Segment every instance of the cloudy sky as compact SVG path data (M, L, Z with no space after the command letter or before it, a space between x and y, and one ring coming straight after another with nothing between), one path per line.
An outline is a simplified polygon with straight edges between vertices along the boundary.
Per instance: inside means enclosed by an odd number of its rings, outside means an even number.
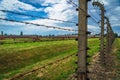
M53 34L57 35L64 34L69 34L78 33L74 31L68 31L56 29L50 28L48 28L44 27L47 26L49 26L62 27L66 29L72 29L77 30L76 22L77 24L78 22L78 13L76 10L77 6L73 6L75 5L66 2L70 0L0 0L0 27L0 31L4 31L4 33L11 34L20 34L20 33L22 30L24 34L35 34L44 35ZM107 16L110 20L111 25L114 31L120 35L120 0L96 0L104 4L106 12L105 11L105 16ZM88 18L88 30L92 32L92 34L96 34L100 33L100 24L96 23L96 22L100 21L100 15L98 15L102 12L99 9L99 7L93 6L92 5L92 1L90 2L88 2L88 14L93 18ZM29 24L25 24L16 22L13 22L1 20L1 18L3 18L11 20L27 22L37 24L44 25L46 25L44 26L37 26ZM1 11L2 10L11 11L16 13L20 13L28 15L39 16L37 17L33 17L17 14L6 12ZM59 21L55 21L57 20L61 20L74 22L76 23L65 22ZM74 3L78 5L78 0L72 0ZM48 19L43 19L39 17L50 18ZM49 20L51 19L57 19L55 20Z

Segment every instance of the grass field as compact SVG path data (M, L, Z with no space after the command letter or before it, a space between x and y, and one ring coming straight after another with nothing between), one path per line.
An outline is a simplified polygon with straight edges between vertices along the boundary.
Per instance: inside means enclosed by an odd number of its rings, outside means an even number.
M47 38L39 38L36 40L33 39L35 38L10 38L0 39L0 44L7 44L20 43L24 43L37 42L41 42L50 41L54 41L67 40L74 40L74 38L51 38L53 37L49 38L45 37Z
M73 40L65 40L61 41L56 41L42 42L24 43L10 44L6 44L0 45L0 80L4 80L3 79L12 77L17 74L27 71L28 71L37 67L39 67L48 63L51 62L55 61L55 60L59 59L68 55L75 54L77 53L77 41ZM27 76L21 78L16 80L66 80L67 77L71 74L75 72L75 68L76 66L75 61L77 60L75 56L69 58L64 61L60 62L59 64L53 65L42 71L44 72L41 75L41 71L38 71L34 73ZM99 41L96 37L95 39L89 39L89 44L88 46L92 49L88 51L89 55L92 56L96 53L98 52L99 45Z
M113 47L115 51L114 53L117 58L117 71L119 75L119 79L120 77L120 38L116 39L116 41L114 43Z
M116 53L118 59L120 62L120 39L116 39L115 44L114 42L114 47L115 47L117 52Z

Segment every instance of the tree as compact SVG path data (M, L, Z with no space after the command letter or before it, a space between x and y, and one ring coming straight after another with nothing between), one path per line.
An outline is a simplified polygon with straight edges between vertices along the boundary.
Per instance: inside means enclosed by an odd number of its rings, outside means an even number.
M3 35L7 36L9 34L6 33Z
M117 32L116 34L115 32L114 34L117 39L118 35Z

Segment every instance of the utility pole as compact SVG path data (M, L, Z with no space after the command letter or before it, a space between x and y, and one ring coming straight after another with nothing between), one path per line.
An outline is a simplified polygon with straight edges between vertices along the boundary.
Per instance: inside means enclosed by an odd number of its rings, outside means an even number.
M101 14L101 34L100 41L101 39L100 46L100 61L102 65L105 65L105 51L104 47L105 49L104 40L104 10L105 12L103 4L101 4L101 3L97 1L98 2L93 2L93 6L97 6L100 7L101 12L100 16Z
M113 33L114 34L112 29L109 23L110 33L110 47L112 47L113 39L113 35L114 37Z
M100 62L102 69L102 70L104 73L103 72L101 76L98 77L103 78L100 80L107 80L107 77L105 71L106 73L106 62L107 64L106 57L106 47L104 39L104 14L105 10L104 9L104 5L97 1L95 1L94 3L93 1L93 6L97 6L100 7L101 12L100 16L101 14L101 27L100 25L101 29L100 44L100 56L99 60L100 58Z
M109 54L110 52L110 35L111 37L110 32L110 27L109 20L106 16L105 18L107 22L106 21L107 27L107 35L106 39L107 37L106 41L107 39L106 44L106 53Z
M78 25L78 65L77 76L77 80L87 80L87 64L86 66L87 62L87 56L86 58L87 54L87 48L88 50L87 45L87 16L88 18L87 9L87 1L89 0L79 0L79 7L78 11L79 9L78 22L79 22Z

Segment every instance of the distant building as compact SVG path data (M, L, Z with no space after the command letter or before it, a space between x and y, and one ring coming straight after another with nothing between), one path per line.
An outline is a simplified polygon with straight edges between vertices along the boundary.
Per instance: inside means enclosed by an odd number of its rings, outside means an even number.
M100 36L100 34L95 34L95 37L99 38Z
M1 36L3 36L3 31L1 31Z
M21 36L23 36L23 32L21 30L20 35Z

